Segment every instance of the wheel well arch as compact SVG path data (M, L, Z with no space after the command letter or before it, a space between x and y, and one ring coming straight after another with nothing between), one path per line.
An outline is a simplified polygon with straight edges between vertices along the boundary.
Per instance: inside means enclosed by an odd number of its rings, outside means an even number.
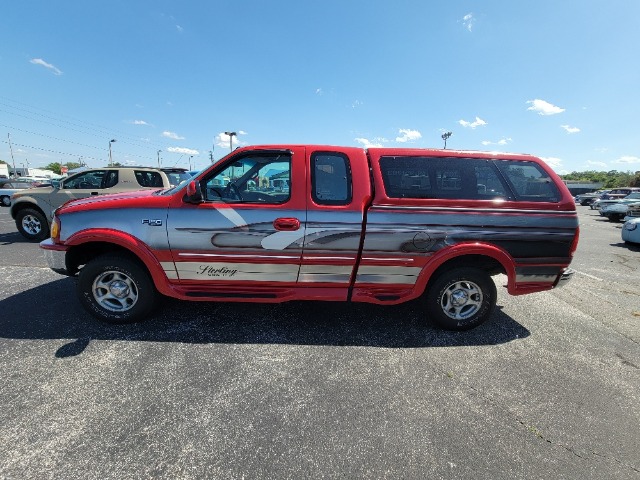
M150 273L148 268L145 264L135 253L123 246L108 242L86 242L72 247L66 255L66 266L68 271L71 275L75 275L80 269L80 267L84 265L94 258L107 253L123 255L129 259L134 261Z
M456 268L476 268L485 272L490 276L501 274L507 275L508 279L508 283L515 282L515 268L512 259L504 252L498 249L484 249L480 250L474 247L475 251L457 252L452 251L440 258L438 262L434 262L432 267L423 270L417 283L414 295L418 297L425 294L442 272Z
M470 267L477 268L486 272L490 277L499 274L507 274L507 271L500 261L490 256L481 254L464 254L445 261L436 268L431 274L429 278L429 283L435 278L440 275L443 271L463 267Z
M49 220L48 216L45 213L40 206L35 203L30 202L26 202L22 201L24 202L19 202L12 205L10 213L11 213L13 219L15 220L20 212L26 209L31 209L37 211L43 215L48 222Z

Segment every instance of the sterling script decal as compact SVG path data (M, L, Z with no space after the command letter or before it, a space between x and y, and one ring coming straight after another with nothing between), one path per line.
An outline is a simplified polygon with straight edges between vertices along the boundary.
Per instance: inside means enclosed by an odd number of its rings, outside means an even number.
M225 267L216 268L211 266L205 265L200 265L196 274L200 276L217 277L233 277L237 273L237 269L229 269Z

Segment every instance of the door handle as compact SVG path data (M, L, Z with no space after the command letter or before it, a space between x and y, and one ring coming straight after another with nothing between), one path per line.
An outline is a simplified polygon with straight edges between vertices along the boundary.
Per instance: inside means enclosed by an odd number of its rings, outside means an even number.
M297 231L300 227L300 221L296 218L277 218L273 223L274 228L278 231Z
M90 193L92 194L90 195L99 195L99 192L95 191Z

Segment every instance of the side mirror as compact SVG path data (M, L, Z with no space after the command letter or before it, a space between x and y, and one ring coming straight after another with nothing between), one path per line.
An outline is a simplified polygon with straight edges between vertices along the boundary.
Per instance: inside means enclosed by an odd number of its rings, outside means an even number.
M195 181L196 180L192 180L187 184L186 193L184 200L188 203L198 204L203 202L203 198L199 182Z

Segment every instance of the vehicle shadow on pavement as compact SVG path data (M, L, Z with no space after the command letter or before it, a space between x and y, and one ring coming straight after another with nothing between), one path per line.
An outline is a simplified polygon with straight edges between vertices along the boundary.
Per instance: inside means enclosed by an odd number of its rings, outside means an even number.
M611 246L616 247L626 248L627 249L634 252L640 252L640 244L636 244L623 242L618 242L616 243L610 243Z
M23 237L19 232L15 231L16 232L12 232L0 234L0 245L7 245L19 243L35 243L28 240Z
M167 299L163 300L154 317L145 322L128 325L110 325L99 322L84 311L75 295L75 279L63 278L0 300L0 310L3 314L0 323L0 337L16 339L74 339L58 349L55 355L61 358L70 357L82 353L92 340L119 340L194 343L272 344L358 346L389 348L417 348L500 344L528 337L530 332L501 310L499 306L490 320L476 329L465 332L450 332L439 329L425 319L418 302L392 306L322 302L292 302L277 304L190 302ZM26 310L25 305L34 306Z

